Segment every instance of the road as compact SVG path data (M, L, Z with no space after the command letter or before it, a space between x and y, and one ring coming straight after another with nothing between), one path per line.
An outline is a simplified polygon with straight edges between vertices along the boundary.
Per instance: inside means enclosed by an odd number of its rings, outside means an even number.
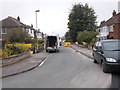
M3 86L3 88L107 88L111 87L111 83L115 85L115 87L119 87L115 83L119 81L113 80L113 79L117 77L117 76L109 74L103 73L101 66L93 63L93 60L83 55L69 47L61 47L60 52L56 53L50 53L48 57L46 59L44 64L28 72L24 73L9 77L3 78L2 82ZM112 87L114 87L113 85Z

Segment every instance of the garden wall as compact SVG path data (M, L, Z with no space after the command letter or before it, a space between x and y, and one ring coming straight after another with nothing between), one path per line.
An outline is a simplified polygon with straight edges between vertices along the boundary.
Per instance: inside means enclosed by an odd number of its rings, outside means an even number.
M23 53L15 55L14 55L7 57L1 59L0 62L0 66L5 66L10 65L22 60L31 56L29 52L23 52Z

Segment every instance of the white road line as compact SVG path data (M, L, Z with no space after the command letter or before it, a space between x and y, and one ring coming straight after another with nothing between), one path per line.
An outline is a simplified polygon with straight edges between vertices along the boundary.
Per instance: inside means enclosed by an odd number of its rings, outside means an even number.
M41 65L40 63L39 67L42 66L48 57L50 55L48 55L42 63L41 61Z
M41 63L39 66L39 67L43 65L46 60L45 60L42 62Z

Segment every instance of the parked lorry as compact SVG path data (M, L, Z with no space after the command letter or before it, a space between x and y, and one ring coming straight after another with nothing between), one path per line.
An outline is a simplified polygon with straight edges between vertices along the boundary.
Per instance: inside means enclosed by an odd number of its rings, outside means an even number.
M52 51L59 52L60 46L59 41L59 37L57 36L46 36L45 39L44 43L45 41L44 46L44 47L47 53L48 52Z

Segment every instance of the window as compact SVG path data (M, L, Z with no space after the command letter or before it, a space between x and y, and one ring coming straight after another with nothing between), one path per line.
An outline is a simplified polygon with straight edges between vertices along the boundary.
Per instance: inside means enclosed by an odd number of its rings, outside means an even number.
M113 25L111 25L110 28L110 32L113 32Z
M1 30L1 34L7 34L7 29L6 28L2 28Z
M116 50L120 50L120 46L118 45L120 45L120 41L113 41L109 42L104 42L103 44L104 50L108 50L112 51L113 49L113 51Z

